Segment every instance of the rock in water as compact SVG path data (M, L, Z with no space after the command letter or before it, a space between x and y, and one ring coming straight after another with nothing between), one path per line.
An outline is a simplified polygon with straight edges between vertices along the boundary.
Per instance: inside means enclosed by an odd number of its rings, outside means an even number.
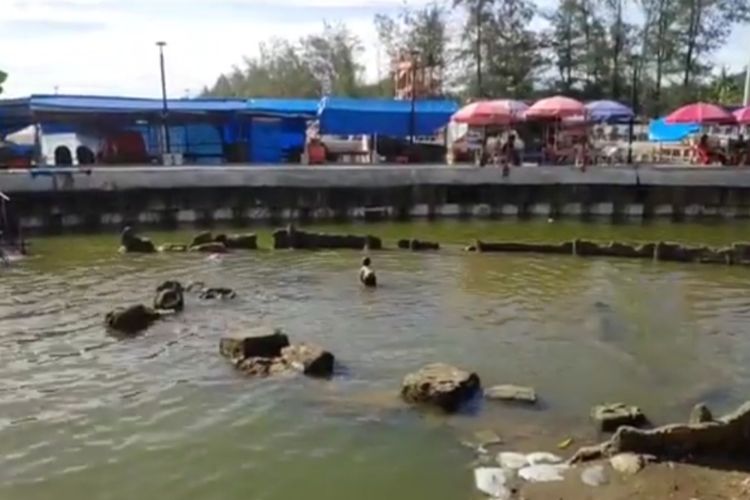
M288 337L279 329L261 328L257 328L247 333L225 336L220 341L220 351L222 355L234 361L250 358L275 358L280 357L284 348L290 345Z
M519 470L518 474L523 479L530 482L544 482L561 481L564 479L563 472L567 470L569 466L562 464L555 465L542 464L538 465L530 465Z
M485 390L484 394L487 399L519 402L523 403L534 404L537 398L534 388L511 385L497 385Z
M622 403L615 403L601 405L594 407L591 414L592 418L603 432L614 432L622 426L641 427L649 422L641 409L635 406L629 406Z
M415 373L409 374L403 379L401 393L404 400L411 403L420 404L427 404L439 407L448 412L457 411L461 405L472 398L481 388L481 383L477 374L468 372L446 364L436 363L425 366Z
M217 242L211 242L198 245L192 245L189 250L192 252L198 252L218 254L222 254L227 252L227 247L223 243Z
M193 247L215 242L214 236L211 232L202 232L195 236L190 244L190 247Z
M156 295L154 299L154 308L158 310L181 311L184 307L183 287L178 281L167 281L158 286L156 290Z
M289 367L282 358L252 357L242 359L234 360L236 367L245 374L250 376L263 377L283 373L287 371Z
M509 469L513 470L520 469L529 465L528 459L526 455L520 453L512 452L499 452L495 460L505 469Z
M234 234L226 236L220 240L217 235L216 241L223 243L229 249L257 250L257 235L254 233L249 233L247 234Z
M526 458L530 465L551 464L558 464L562 462L562 458L554 454L546 452L535 452L527 455Z
M689 422L691 424L698 424L702 423L711 422L714 420L712 413L708 407L704 403L700 403L695 405L691 412Z
M146 329L155 321L160 317L159 313L143 305L136 305L128 307L115 309L107 314L105 320L107 326L111 329L120 333L131 335L136 334Z
M634 475L644 468L647 460L641 455L633 453L620 453L610 458L610 463L613 469L620 473L627 475Z
M585 469L581 474L581 479L584 484L595 487L601 486L607 484L608 480L603 465L597 465Z
M166 243L159 246L157 251L164 253L176 253L185 252L188 250L188 246L183 244L170 243Z
M148 238L137 236L130 226L126 226L121 233L121 249L127 253L153 253L157 251L153 243Z
M224 299L232 299L236 298L236 293L232 289L219 287L212 287L210 288L205 288L200 292L199 298L203 300Z
M333 375L334 363L334 355L317 346L306 344L298 344L296 345L291 345L282 349L281 356L285 362L295 369L307 375L315 377L329 377Z
M475 484L477 489L492 498L501 499L506 499L510 498L510 492L505 485L507 480L505 473L502 469L494 467L479 467L474 470Z

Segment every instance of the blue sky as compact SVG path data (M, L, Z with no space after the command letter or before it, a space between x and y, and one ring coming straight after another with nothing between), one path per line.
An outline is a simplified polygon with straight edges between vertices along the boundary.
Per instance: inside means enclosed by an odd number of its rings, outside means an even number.
M259 42L274 36L294 39L319 30L325 20L346 22L362 40L365 47L366 76L372 80L378 75L378 63L385 64L378 56L377 40L372 21L377 12L394 13L400 9L403 0L0 0L0 68L11 74L3 96L21 96L33 93L53 93L56 86L61 93L112 94L140 96L159 96L160 90L157 52L154 41L167 40L168 91L173 96L195 95L204 85L211 84L220 73L242 62L243 55L255 55ZM749 53L742 49L750 44L750 29L745 28L734 32L730 44L717 55L715 62L738 69L744 66ZM423 5L429 0L409 0L409 5ZM453 27L458 28L460 20L454 18Z

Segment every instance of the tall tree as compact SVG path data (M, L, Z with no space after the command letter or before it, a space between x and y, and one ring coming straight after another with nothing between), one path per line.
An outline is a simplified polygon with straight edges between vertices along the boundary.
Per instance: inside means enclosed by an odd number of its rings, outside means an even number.
M7 77L7 73L0 71L0 93L1 95L3 91L2 84L6 81Z
M328 94L350 96L356 96L364 67L357 61L363 51L360 40L343 24L331 24L325 23L322 33L305 37L301 42L301 55L306 62L318 87L318 95L324 95Z
M484 65L488 54L488 41L492 35L488 32L492 30L494 19L492 12L495 0L453 0L453 8L461 7L466 15L465 25L461 36L462 46L457 55L457 61L464 69L463 85L465 93L477 97L482 97L487 94L484 87L485 71ZM470 69L474 72L473 76L469 74Z

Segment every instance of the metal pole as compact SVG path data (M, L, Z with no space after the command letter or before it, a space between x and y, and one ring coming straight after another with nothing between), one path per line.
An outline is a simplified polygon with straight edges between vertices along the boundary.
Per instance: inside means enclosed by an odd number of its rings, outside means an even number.
M633 67L632 71L631 94L631 106L633 113L633 117L629 120L628 145L628 149L627 164L633 164L633 150L634 130L635 118L637 114L637 70L638 60L635 56L632 61Z
M416 67L417 53L412 51L411 56L411 68L412 72L411 99L410 122L410 145L413 146L414 144L414 138L416 130L415 115L416 87L416 73L417 75Z
M167 93L166 88L165 63L163 50L167 43L163 41L159 41L155 43L159 48L160 64L162 95L162 125L165 151L167 154L171 153L171 143L167 121L168 113Z
M477 97L481 98L483 96L482 81L482 52L481 47L482 43L481 34L481 16L483 4L483 0L479 0L477 4L476 21L477 36L476 49L477 92Z
M746 76L745 81L744 94L743 105L746 106L750 105L750 62L746 67Z

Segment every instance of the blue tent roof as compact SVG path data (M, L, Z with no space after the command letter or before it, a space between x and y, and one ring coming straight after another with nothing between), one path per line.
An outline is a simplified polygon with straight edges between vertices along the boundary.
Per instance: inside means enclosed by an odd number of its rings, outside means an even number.
M697 124L669 124L664 121L664 118L660 118L651 121L649 125L649 140L656 142L679 142L691 135L700 131L700 126Z
M161 111L163 104L161 99L133 98L123 97L84 96L67 95L63 96L53 95L33 95L28 100L28 106L32 112L100 113L153 113ZM167 101L170 112L183 113L202 113L240 111L245 110L245 101L234 99L172 99Z
M253 112L264 113L286 116L303 116L312 118L317 114L320 101L316 99L301 99L289 98L285 99L267 98L253 98L246 101L246 109Z
M325 134L351 135L374 134L397 137L409 136L411 128L411 101L403 100L335 98L330 97L322 99L318 113L321 132ZM417 100L415 104L415 114L414 118L416 135L430 135L448 123L451 117L458 109L457 102L445 100Z

